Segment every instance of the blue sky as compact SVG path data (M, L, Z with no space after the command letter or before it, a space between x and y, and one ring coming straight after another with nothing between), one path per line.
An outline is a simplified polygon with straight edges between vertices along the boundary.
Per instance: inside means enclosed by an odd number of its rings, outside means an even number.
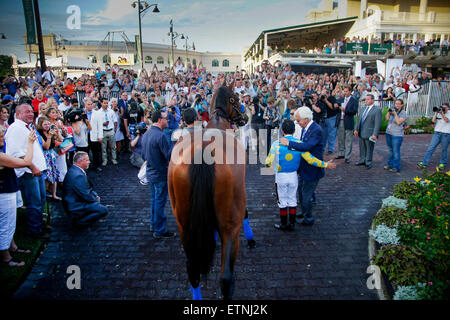
M148 4L157 2L160 13L151 13L151 7L142 19L143 42L171 44L168 36L169 28L169 21L173 18L175 31L188 35L190 46L193 40L197 51L208 51L241 52L244 47L250 45L263 30L300 24L304 22L306 13L311 9L316 8L321 0L281 0L277 1L261 0L202 0L184 1L178 0L154 2L150 0ZM130 40L134 40L134 35L138 34L138 25L137 8L131 8L132 0L83 0L79 1L59 0L39 0L42 28L44 34L52 32L68 40L103 40L108 31L124 30ZM21 61L27 60L28 56L24 51L25 22L21 0L0 0L2 15L0 19L0 31L7 36L7 40L0 40L0 54L9 54L16 53ZM81 30L71 30L67 28L66 21L69 16L66 12L69 5L78 5L81 10ZM181 48L185 41L177 39L177 46Z

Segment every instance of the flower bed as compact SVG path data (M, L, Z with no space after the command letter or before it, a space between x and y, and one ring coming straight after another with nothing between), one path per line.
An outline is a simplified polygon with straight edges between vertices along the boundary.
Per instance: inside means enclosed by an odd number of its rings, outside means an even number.
M404 132L406 135L409 134L418 134L422 133L433 134L435 125L432 122L431 117L422 117L418 119L414 125L408 125L404 127Z
M446 173L438 171L433 174L424 174L423 178L416 177L413 182L404 181L393 188L394 195L383 200L383 206L373 218L372 228L369 232L369 237L377 242L377 249L371 258L371 263L379 267L391 284L386 287L392 287L392 294L394 300L450 300L450 261L449 256L450 246L448 225L450 221L450 171Z

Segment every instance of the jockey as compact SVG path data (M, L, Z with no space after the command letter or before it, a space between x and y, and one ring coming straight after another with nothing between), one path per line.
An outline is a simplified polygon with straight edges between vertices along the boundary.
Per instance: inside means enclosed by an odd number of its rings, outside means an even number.
M276 229L294 231L296 213L298 180L297 172L302 157L311 165L323 168L327 168L329 164L312 156L309 152L301 152L290 149L286 146L280 145L278 140L272 144L269 154L266 159L266 167L273 167L276 175L275 180L278 199L278 205L280 209L280 217L281 223L273 225ZM293 121L289 119L285 119L282 124L282 132L285 138L292 141L301 142L292 136L295 131L295 125ZM289 211L289 226L287 223L287 217Z

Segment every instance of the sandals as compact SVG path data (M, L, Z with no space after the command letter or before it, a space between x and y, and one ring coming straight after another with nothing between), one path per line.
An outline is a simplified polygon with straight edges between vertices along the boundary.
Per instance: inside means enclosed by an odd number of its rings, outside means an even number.
M17 246L16 250L10 250L11 253L19 253L30 254L31 252L30 250L26 249L22 249L18 247Z
M2 261L3 263L4 264L10 267L20 267L25 265L25 262L23 261L18 262L18 261L13 260L13 258L9 259L11 260L6 261Z

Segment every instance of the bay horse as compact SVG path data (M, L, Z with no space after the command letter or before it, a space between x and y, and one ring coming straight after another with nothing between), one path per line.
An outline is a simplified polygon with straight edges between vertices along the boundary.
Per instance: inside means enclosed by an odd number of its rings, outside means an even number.
M194 301L201 299L200 282L200 275L205 276L209 273L213 260L216 243L215 232L217 231L222 244L220 285L223 299L227 300L232 298L235 280L234 271L234 265L239 251L239 232L246 213L245 170L245 150L243 144L226 130L231 129L233 125L244 126L249 119L241 107L238 97L233 91L234 82L227 88L225 83L214 92L210 109L210 121L205 129L197 128L181 137L174 147L168 169L168 189L172 210L178 225L180 236L187 260L186 265ZM206 150L219 140L223 141L210 153L213 157L212 163L206 163L204 155ZM215 133L214 140L205 141L209 131ZM232 161L222 161L231 157Z

